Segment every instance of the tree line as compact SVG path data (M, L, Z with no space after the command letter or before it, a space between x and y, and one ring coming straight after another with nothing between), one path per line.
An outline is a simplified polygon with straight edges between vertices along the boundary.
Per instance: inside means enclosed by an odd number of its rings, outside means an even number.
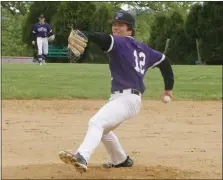
M32 26L38 21L38 17L42 12L45 16L47 21L51 26L56 35L54 44L60 46L67 46L67 38L72 27L82 30L111 33L111 26L107 21L113 17L115 12L119 11L124 5L128 5L128 9L136 19L136 31L135 38L140 41L166 54L171 59L173 64L194 64L197 62L204 64L222 64L223 54L223 2L147 2L143 1L139 2L79 2L65 1L57 2L53 1L33 2L8 2L1 2L2 10L2 55L31 55L31 41L30 39ZM107 63L107 56L96 46L90 42L86 50L81 62L94 63Z

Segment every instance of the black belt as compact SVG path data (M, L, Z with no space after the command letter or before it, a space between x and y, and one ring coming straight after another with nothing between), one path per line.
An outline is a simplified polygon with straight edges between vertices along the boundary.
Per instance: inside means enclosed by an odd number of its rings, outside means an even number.
M131 89L131 93L133 94L140 95L141 93L141 92L135 89ZM115 94L115 92L123 93L125 91L123 90L118 90L111 93L114 94Z

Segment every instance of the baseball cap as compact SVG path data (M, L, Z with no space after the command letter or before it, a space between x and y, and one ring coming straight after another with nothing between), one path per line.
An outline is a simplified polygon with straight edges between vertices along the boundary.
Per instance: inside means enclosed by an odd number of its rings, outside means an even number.
M121 12L117 12L112 20L108 21L111 23L118 22L123 22L129 24L134 30L135 28L135 20L133 16L129 13L125 11L119 11Z
M45 18L43 14L42 14L38 17L41 18Z

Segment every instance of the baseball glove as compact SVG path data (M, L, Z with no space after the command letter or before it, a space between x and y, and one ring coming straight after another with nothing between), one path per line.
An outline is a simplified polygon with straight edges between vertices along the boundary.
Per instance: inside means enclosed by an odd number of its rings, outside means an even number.
M48 37L48 40L49 42L54 41L55 37L55 35L52 35Z
M88 39L81 31L77 30L71 30L70 34L68 38L68 48L72 53L75 58L79 58L81 55L82 54L84 53L85 49L87 46Z

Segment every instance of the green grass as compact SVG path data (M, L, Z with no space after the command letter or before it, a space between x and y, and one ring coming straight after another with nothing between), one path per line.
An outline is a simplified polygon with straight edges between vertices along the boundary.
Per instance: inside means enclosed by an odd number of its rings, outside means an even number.
M110 73L108 65L93 64L49 64L45 66L40 66L33 64L2 64L2 99L22 99L45 98L50 98L54 99L58 98L62 99L75 98L109 98L110 92ZM174 93L175 99L185 99L190 100L194 99L199 100L220 100L222 97L222 66L177 66L173 66L175 77L175 82ZM144 94L144 98L155 99L159 99L160 95L163 91L163 81L159 69L153 69L148 71L144 81L147 88L146 92Z

